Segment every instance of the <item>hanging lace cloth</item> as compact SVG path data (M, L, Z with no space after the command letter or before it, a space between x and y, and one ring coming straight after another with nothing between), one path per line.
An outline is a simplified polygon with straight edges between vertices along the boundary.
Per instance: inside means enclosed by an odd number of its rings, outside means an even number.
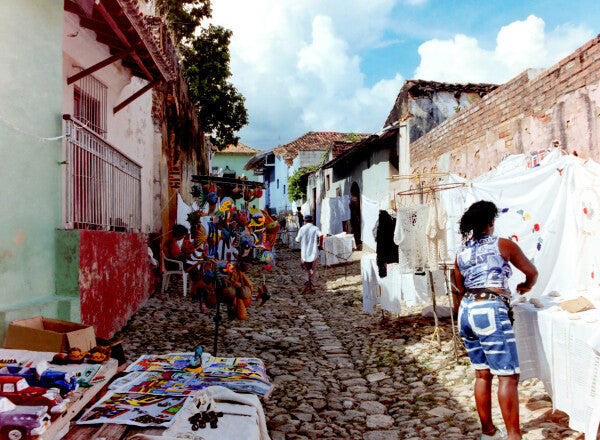
M426 230L429 212L429 207L425 204L413 206L400 207L397 212L396 226L394 236L394 241L399 247L399 264L401 273L411 273L428 267L429 254Z
M430 208L427 224L426 231L428 246L428 266L431 270L435 270L439 269L439 263L447 260L446 232L447 220L447 214L444 205L440 200L438 194L434 194Z

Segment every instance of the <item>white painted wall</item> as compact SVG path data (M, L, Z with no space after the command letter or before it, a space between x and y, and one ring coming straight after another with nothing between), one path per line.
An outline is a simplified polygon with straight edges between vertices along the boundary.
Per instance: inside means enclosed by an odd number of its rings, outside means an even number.
M273 180L269 183L270 197L270 208L277 208L277 213L291 209L291 202L289 201L287 188L289 187L289 183L288 179L289 175L289 168L282 157L275 156L275 162ZM277 185L277 180L279 180L279 185Z
M144 86L147 82L131 75L130 71L118 61L95 72L93 76L108 87L107 141L124 154L141 165L142 219L142 232L158 232L160 224L155 220L161 215L153 209L153 199L158 187L154 183L154 168L159 165L156 161L159 156L153 150L160 147L160 134L154 131L151 118L152 92L148 91L116 114L112 113L112 108ZM111 56L108 46L96 41L95 33L79 26L79 17L65 11L63 33L63 113L74 114L74 84L67 85L66 79L78 71L77 67L87 68Z

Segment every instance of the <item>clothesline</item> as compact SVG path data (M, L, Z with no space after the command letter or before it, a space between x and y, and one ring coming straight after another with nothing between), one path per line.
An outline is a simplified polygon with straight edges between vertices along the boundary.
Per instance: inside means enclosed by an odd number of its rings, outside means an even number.
M33 138L41 142L56 141L61 139L65 136L63 135L52 137L41 137L37 135L20 128L11 122L6 119L0 113L0 122L4 123L5 125L22 134Z

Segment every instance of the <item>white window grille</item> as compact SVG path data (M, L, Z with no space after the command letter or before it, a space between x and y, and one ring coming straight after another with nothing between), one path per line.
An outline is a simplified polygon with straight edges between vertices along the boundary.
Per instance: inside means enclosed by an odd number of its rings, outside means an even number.
M106 138L107 126L107 87L101 82L91 75L89 75L75 82L74 91L74 118L83 123L89 128L104 138Z
M65 210L64 228L122 231L141 231L141 166L125 156L84 123L69 116L65 115Z

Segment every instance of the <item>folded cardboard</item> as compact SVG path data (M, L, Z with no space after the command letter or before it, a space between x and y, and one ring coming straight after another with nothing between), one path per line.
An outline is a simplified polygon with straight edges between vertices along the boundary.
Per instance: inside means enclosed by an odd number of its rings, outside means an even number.
M589 310L595 308L593 304L586 298L580 295L578 298L561 302L559 303L560 307L567 311L571 313L576 313Z
M4 342L4 348L21 349L36 351L59 352L65 352L72 347L77 347L84 351L87 351L96 345L95 332L93 326L37 316L36 317L13 321L9 325Z

